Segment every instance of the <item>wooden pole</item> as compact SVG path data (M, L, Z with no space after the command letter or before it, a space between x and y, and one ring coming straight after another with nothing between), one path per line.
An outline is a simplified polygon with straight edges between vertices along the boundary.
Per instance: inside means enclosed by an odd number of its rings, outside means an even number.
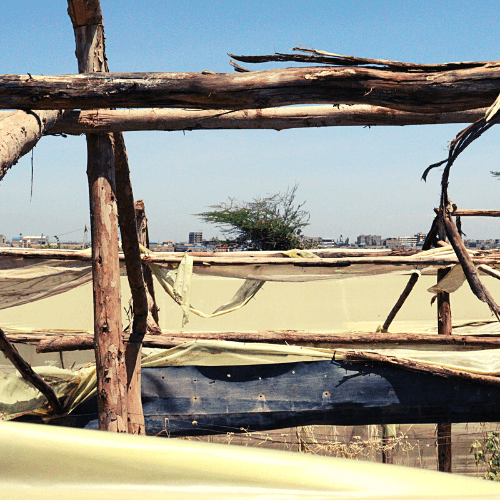
M468 216L491 217L500 217L500 211L496 210L486 210L464 209L456 209L449 213L450 216L461 216L459 217ZM434 209L434 210L438 215L440 211L438 207Z
M452 473L452 446L451 439L452 427L451 423L437 423L437 443L438 465L438 470L444 472ZM452 322L449 293L445 292L441 292L437 294L437 307L438 329L438 334L447 336L452 335ZM438 269L437 278L438 283L450 272L448 267L443 269Z
M288 331L260 331L258 332L186 332L145 335L143 344L148 347L168 348L186 342L197 340L207 340L249 342L311 346L322 346L330 348L347 348L351 346L371 348L396 348L400 347L413 348L424 347L428 349L462 351L460 350L500 349L500 338L496 336L460 335L444 336L433 334L386 333L324 333ZM13 342L38 342L37 352L53 352L92 349L94 345L93 337L84 333L74 335L40 334L30 335L13 334L8 337ZM124 334L125 343L128 339L128 334Z
M375 106L361 105L343 106L320 105L299 107L271 108L259 110L211 110L207 111L188 109L125 109L111 110L107 109L74 111L68 111L63 119L47 133L54 134L60 133L71 134L147 130L163 130L167 131L184 130L243 129L267 129L280 130L309 127L342 126L394 126L451 123L472 123L485 116L486 108L450 113L413 113Z
M128 339L125 351L125 359L127 374L127 400L128 432L132 434L145 434L145 424L142 406L141 389L141 363L142 341L147 330L148 304L147 294L143 274L143 268L136 225L133 194L130 178L130 172L123 134L117 131L114 135L118 214L122 240L122 245L126 264L128 281L130 286L133 303L133 318L132 333Z
M57 414L62 414L64 410L52 387L49 386L45 380L33 371L32 367L22 358L17 350L8 340L2 329L0 329L0 349L16 368L24 379L31 384L45 396L53 410Z
M393 448L394 444L394 439L396 435L396 424L383 424L382 427L382 442L383 446L382 453L382 463L393 464L394 462L394 452Z
M0 113L0 179L1 181L9 169L24 155L31 151L43 135L49 135L52 129L62 117L64 112L55 110L53 111L31 111L27 112L21 111Z
M397 71L364 67L297 67L240 73L214 73L210 72L192 73L131 73L64 75L48 76L0 75L0 109L65 109L140 108L163 107L203 109L257 109L302 104L365 104L418 113L435 113L461 111L492 106L500 91L500 64L492 64L472 68L429 72Z
M388 316L382 327L382 332L387 332L390 325L401 308L413 289L418 280L420 273L414 272L411 276L405 288L391 311Z
M134 205L137 228L137 232L140 244L149 250L149 232L145 210L145 206L143 200L138 200ZM159 316L158 312L159 310L156 303L152 270L144 263L142 267L144 278L146 284L148 296L148 309L157 327L159 321Z
M92 244L92 257L94 308L94 324L99 424L99 429L116 432L127 432L127 394L126 385L127 377L122 336L120 282L120 275L118 253L118 219L117 215L113 137L107 134L87 134L88 163L87 172L89 183ZM99 0L68 0L68 11L74 27L79 73L103 72L108 71L104 46L104 31Z

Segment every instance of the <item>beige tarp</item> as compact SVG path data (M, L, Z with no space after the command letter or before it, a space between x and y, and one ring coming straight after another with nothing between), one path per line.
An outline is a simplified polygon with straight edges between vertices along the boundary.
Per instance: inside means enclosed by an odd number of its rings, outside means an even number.
M425 499L492 500L500 498L500 485L491 481L392 465L274 450L172 439L168 439L19 423L2 422L0 426L0 453L2 460L0 471L0 500L24 500L30 498L42 500L130 500L139 498L145 500L169 499L173 500L244 499L252 500L349 499L421 500Z
M187 253L176 270L168 270L155 262L149 264L158 281L172 299L180 305L183 311L183 327L188 321L190 312L205 318L211 318L237 310L253 298L266 281L295 282L330 279L339 279L382 274L408 274L416 271L424 273L436 271L432 266L418 264L418 260L437 255L441 257L454 255L450 246L419 253L414 264L385 265L363 264L346 267L329 267L313 268L290 265L252 264L241 266L230 265L220 266L193 267L193 258ZM91 280L91 266L89 262L68 260L42 261L26 267L25 262L11 258L5 269L0 269L0 309L21 305L68 291ZM190 300L193 273L205 275L245 279L245 281L232 299L226 304L220 306L212 314L203 312L192 306ZM454 291L466 280L460 266L455 266L442 285L450 291ZM292 258L315 258L313 253L301 250L293 250L285 253ZM432 293L438 292L437 287L428 290ZM88 251L74 253L88 254ZM15 267L21 263L24 267Z

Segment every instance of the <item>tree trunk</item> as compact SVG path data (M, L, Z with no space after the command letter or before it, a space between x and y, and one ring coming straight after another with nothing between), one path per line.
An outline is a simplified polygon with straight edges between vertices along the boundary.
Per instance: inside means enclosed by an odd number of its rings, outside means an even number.
M500 66L491 65L465 69L436 72L407 72L355 67L319 67L291 68L241 73L132 73L43 76L7 75L0 76L0 109L77 109L159 107L210 109L256 109L299 104L366 104L419 113L434 113L460 111L491 106L500 92ZM98 36L93 36L98 44L104 41ZM83 29L79 28L78 36L83 36Z
M87 172L89 183L92 243L92 259L94 302L94 325L99 423L99 429L117 432L127 432L127 397L126 384L127 376L122 335L118 233L113 139L109 134L87 134L88 163ZM74 28L79 71L86 74L95 71L107 71L104 44L104 32L99 0L68 0L68 9Z

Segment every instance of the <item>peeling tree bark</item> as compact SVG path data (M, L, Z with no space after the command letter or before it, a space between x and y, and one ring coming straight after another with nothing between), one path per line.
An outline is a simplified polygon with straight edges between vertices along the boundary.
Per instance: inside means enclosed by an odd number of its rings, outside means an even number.
M500 62L484 66L450 71L413 73L370 68L325 66L321 67L291 68L241 73L129 73L46 76L0 75L0 109L74 109L168 107L206 109L258 109L299 104L366 104L419 113L450 112L489 107L500 94Z
M118 231L118 223L116 199L114 152L112 136L108 134L87 134L88 163L87 172L89 184L92 242L92 259L94 302L94 325L99 422L99 429L117 432L127 432L127 402L125 357L122 336ZM68 10L74 27L79 68L79 72L107 71L104 47L104 34L99 0L68 0Z
M334 107L323 105L315 106L236 111L228 110L211 110L207 111L193 110L165 109L160 108L135 110L130 109L74 111L67 112L64 118L49 133L80 134L85 133L151 130L175 131L182 130L247 129L267 129L280 130L296 128L335 126L419 125L428 124L461 123L472 123L484 116L487 108L451 113L412 113L374 106L360 105Z
M125 258L128 279L133 301L133 321L132 332L126 344L125 357L127 373L127 400L128 432L134 434L145 434L145 425L142 407L141 390L141 362L142 342L147 330L148 304L146 289L143 273L136 223L132 186L130 180L129 165L122 133L115 133L115 159L119 222L122 238L122 245Z
M1 181L9 169L16 164L19 159L34 148L43 135L48 135L55 132L51 130L63 116L63 112L58 110L48 111L27 112L21 111L0 113L0 179Z

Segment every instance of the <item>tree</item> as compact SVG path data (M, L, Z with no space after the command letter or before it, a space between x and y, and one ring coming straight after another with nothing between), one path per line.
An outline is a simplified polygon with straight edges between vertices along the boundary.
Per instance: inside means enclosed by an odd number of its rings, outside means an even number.
M297 184L284 192L255 198L249 202L240 202L233 198L229 198L229 202L216 205L209 207L213 210L197 214L203 221L216 224L229 237L235 238L237 242L242 243L250 240L254 247L259 250L286 250L303 247L301 240L302 228L308 225L310 214L302 208L306 202L295 205L295 199L298 186Z

